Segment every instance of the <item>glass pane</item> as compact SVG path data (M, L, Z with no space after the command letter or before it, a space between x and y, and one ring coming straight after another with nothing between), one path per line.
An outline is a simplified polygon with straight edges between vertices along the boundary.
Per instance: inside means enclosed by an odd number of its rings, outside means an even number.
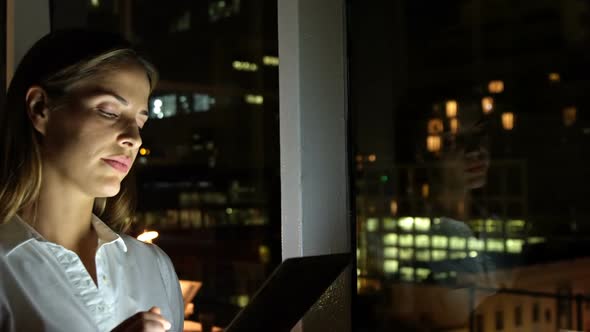
M160 81L149 101L149 120L142 132L143 144L135 171L138 193L138 212L131 234L137 236L146 231L157 231L159 236L152 240L171 257L179 278L203 283L197 294L186 303L186 319L196 321L205 318L222 327L229 323L240 308L245 306L256 290L281 260L279 159L277 1L260 0L254 1L226 0L188 1L121 0L88 0L81 13L86 27L120 33L133 42L156 66L160 73ZM77 24L80 15L73 14L73 5L63 1L54 1L54 12L69 15L54 15L53 27L65 27Z
M484 0L437 1L394 0L377 2L348 1L351 121L353 150L351 156L357 226L357 327L359 331L438 331L589 330L590 307L585 276L590 254L586 240L590 232L589 188L590 166L585 152L590 152L590 99L590 26L587 21L590 5L587 1L508 1ZM374 219L373 228L359 227Z

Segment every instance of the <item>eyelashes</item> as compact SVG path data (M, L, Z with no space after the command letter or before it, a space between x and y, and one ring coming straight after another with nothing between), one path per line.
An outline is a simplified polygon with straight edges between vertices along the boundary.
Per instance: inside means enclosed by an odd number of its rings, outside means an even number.
M109 119L115 119L119 117L119 115L114 113L109 112L102 109L97 109L97 110L101 116L102 116Z
M107 110L102 109L98 108L100 109L97 109L98 113L103 117L112 120L114 120L119 118L119 114L114 113L106 111ZM137 126L140 131L142 130L145 125L145 124L142 125L138 124Z

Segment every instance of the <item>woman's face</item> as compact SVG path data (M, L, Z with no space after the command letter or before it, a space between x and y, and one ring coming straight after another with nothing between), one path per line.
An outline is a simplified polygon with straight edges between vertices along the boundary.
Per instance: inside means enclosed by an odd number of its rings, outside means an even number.
M145 124L148 118L148 100L150 88L146 73L140 66L129 65L115 71L110 71L80 83L67 92L64 100L59 102L59 106L49 110L46 131L41 148L43 157L43 182L48 183L59 183L74 188L91 197L112 197L119 192L121 182L128 172L135 159L141 143L140 130Z

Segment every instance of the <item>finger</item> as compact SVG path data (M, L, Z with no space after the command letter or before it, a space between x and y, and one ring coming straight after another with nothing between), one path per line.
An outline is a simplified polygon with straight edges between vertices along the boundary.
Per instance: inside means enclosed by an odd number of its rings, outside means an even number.
M149 311L140 313L141 315L142 320L149 321L154 321L158 322L167 330L171 328L171 322L164 318L160 313L161 310L157 307L151 307Z
M154 332L164 332L169 329L164 326L160 321L150 320L136 320L135 322L126 329L123 331L129 331Z

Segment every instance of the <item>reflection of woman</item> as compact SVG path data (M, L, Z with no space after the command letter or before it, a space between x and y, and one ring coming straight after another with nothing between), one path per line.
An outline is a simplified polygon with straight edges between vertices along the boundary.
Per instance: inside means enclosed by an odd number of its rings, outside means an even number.
M0 331L158 331L182 331L183 305L178 280L168 257L157 246L144 244L128 236L116 233L111 226L123 231L130 223L130 191L125 180L135 159L141 143L140 131L146 122L148 97L158 79L155 69L132 50L127 42L109 34L72 30L50 34L38 41L25 56L18 68L11 83L1 121L0 176Z

